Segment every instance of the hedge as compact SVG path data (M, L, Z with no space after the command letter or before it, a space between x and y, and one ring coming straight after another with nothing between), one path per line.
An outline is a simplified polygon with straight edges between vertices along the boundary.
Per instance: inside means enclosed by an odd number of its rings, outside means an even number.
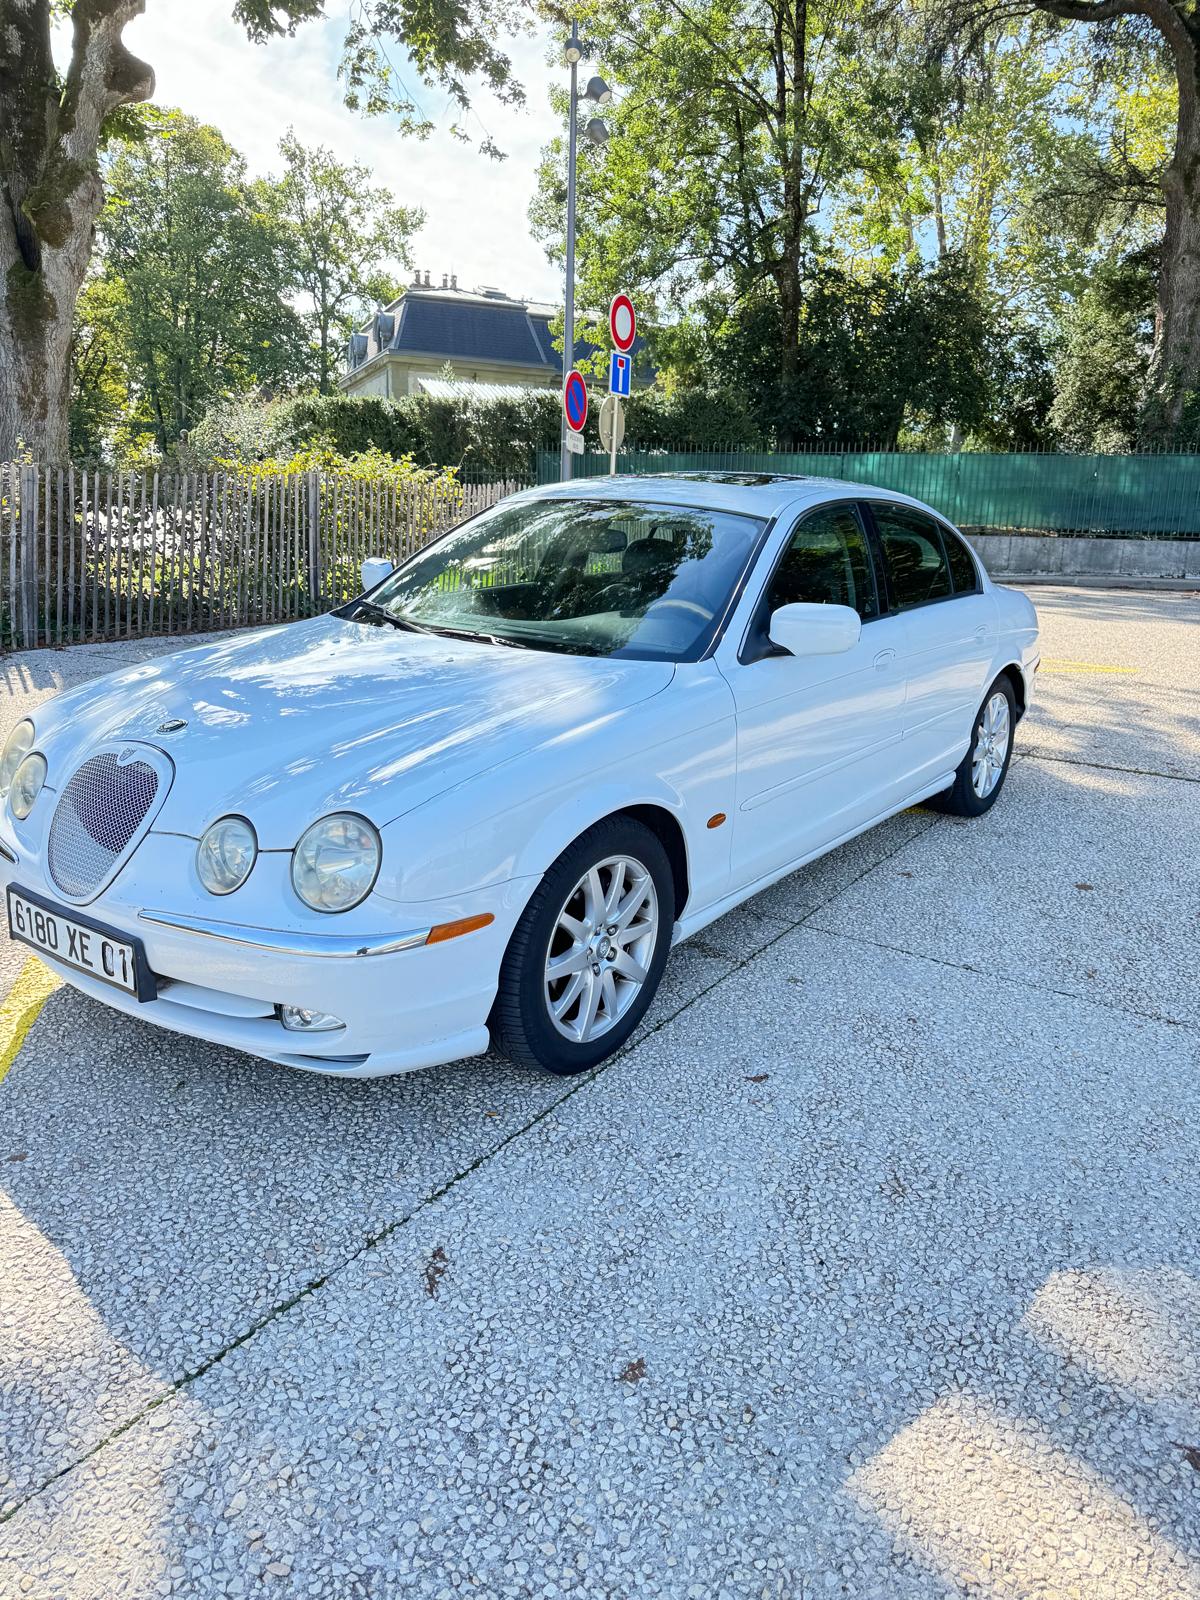
M532 478L536 451L555 448L559 440L560 400L557 390L533 391L515 399L442 399L423 395L390 400L381 397L305 396L280 401L232 400L215 407L189 436L188 453L200 464L227 458L251 462L312 449L330 449L347 458L375 449L393 457L408 456L421 465L458 468L466 478ZM741 398L721 391L648 389L633 396L626 410L626 442L646 446L762 448L764 442ZM586 434L590 446L598 448L598 410L602 395L594 384Z

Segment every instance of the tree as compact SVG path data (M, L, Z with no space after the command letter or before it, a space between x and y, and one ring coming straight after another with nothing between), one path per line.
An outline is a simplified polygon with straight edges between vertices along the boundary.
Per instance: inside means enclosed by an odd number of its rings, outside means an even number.
M658 361L692 382L705 375L746 390L761 428L781 439L895 440L909 411L929 425L969 425L979 417L991 382L986 305L964 250L948 247L932 266L905 250L848 257L837 221L847 197L898 165L903 132L913 117L913 73L896 70L894 30L880 36L867 6L855 0L755 0L738 8L719 0L642 0L632 6L598 0L583 23L620 87L611 140L600 150L581 143L578 255L582 304L602 305L617 287L630 288L659 312L664 331L652 336ZM562 143L546 152L532 214L535 231L558 253L563 229Z
M72 343L72 382L70 420L70 459L85 462L99 460L106 452L114 419L128 412L131 381L127 335L128 303L124 285L111 275L98 271L89 276L77 301L75 334Z
M1146 251L1105 266L1065 316L1052 417L1054 427L1067 448L1083 451L1124 451L1136 448L1139 430L1139 402L1144 390L1153 337L1153 304L1152 263Z
M943 37L974 39L1017 18L1038 12L1066 23L1079 22L1093 25L1095 51L1100 62L1121 68L1135 46L1165 59L1175 79L1176 107L1171 156L1152 180L1163 202L1164 225L1158 263L1156 328L1141 409L1139 433L1146 442L1175 439L1193 429L1200 404L1200 20L1193 0L934 0Z
M585 145L581 171L581 301L598 305L620 283L654 294L665 308L677 309L714 288L756 298L765 281L778 323L774 345L784 383L797 373L805 266L822 243L817 220L828 195L850 171L860 169L892 119L894 84L874 43L867 0L751 0L743 7L712 0L634 0L631 5L595 0L580 21L622 90L611 143L599 154ZM561 144L552 146L542 164L539 193L531 214L536 232L556 248L561 235Z
M837 198L831 227L842 251L857 266L888 266L906 257L945 259L951 252L973 266L981 286L1031 317L1051 315L1064 291L1075 291L1085 282L1095 230L1049 200L1079 167L1100 162L1100 117L1083 53L1066 49L1061 32L1043 19L1025 20L961 44L950 63L931 60L919 13L896 17L896 61L911 87L906 113L883 155Z
M274 389L290 386L305 364L305 332L289 299L293 286L288 239L246 178L244 161L216 131L176 112L150 113L145 134L134 143L119 144L104 166L109 198L100 218L100 276L114 298L134 417L164 450L194 425L214 397L229 390L261 385Z
M76 303L90 265L94 227L105 197L98 160L106 124L122 107L149 100L155 87L152 67L133 56L121 41L125 26L145 9L146 0L0 0L0 460L11 457L21 442L41 460L62 460L67 453L72 330ZM416 9L406 0L356 0L345 62L348 101L370 110L394 109L408 98L386 56L389 38L407 45L424 80L445 86L461 106L467 103L466 78L478 72L497 93L515 100L521 93L497 40L532 9L532 0L434 0ZM325 0L231 0L233 14L255 41L291 32L298 23L323 15ZM66 14L73 27L65 73L57 71L51 43L52 21Z
M336 346L348 335L362 310L374 301L393 299L396 286L392 268L411 266L409 242L425 218L420 210L396 205L390 192L379 187L369 167L339 163L327 148L304 146L290 128L279 147L286 166L280 183L263 185L263 200L284 226L295 279L307 302L307 315L315 346L315 378L320 394L331 392Z

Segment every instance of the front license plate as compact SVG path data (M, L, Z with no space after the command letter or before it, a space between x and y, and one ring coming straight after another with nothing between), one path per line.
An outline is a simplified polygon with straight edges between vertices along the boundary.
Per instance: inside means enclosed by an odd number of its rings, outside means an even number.
M157 991L140 942L120 934L74 912L70 913L12 884L6 893L10 936L36 950L141 1000L154 999Z

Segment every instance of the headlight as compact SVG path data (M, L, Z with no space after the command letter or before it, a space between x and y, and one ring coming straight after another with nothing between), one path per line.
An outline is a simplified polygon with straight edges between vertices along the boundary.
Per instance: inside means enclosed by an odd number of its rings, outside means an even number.
M26 719L20 722L9 736L0 753L0 799L8 793L17 769L31 750L35 737L33 723Z
M45 781L47 769L45 758L38 752L27 756L21 763L13 777L8 797L10 810L15 818L22 821L28 817Z
M381 842L375 828L363 818L350 813L338 813L322 819L305 831L294 850L292 861L292 882L298 896L312 909L324 912L343 912L359 904L371 890L379 870L381 855Z
M245 881L254 865L258 850L256 834L252 826L244 818L231 816L220 819L208 828L200 840L197 852L197 870L202 884L211 894L224 895L236 889Z

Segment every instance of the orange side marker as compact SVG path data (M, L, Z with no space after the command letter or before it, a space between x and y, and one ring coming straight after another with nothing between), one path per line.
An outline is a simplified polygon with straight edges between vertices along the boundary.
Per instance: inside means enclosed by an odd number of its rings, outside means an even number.
M437 925L431 929L425 942L429 945L444 942L469 933L490 925L495 919L492 914L479 914L474 916Z

